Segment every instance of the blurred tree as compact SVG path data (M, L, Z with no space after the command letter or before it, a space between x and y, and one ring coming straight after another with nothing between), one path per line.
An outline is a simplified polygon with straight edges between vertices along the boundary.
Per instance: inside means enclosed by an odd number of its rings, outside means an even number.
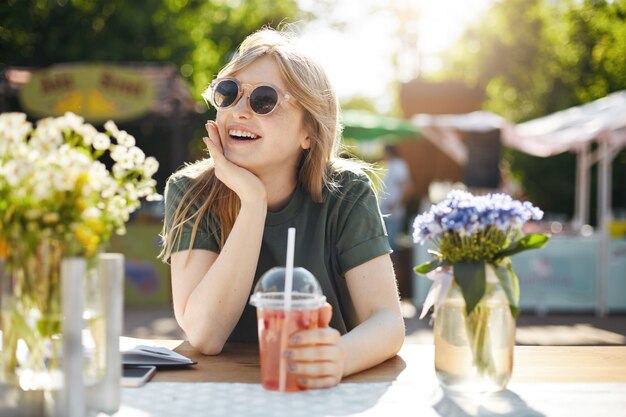
M112 0L6 0L0 3L0 65L44 66L61 62L84 61L130 62L134 61L169 62L176 64L181 74L190 81L196 98L222 65L229 59L237 46L248 34L266 24L276 27L283 21L301 19L296 0L144 0L138 1Z
M626 0L570 0L557 2L548 0L502 0L494 3L481 24L468 29L461 41L448 53L446 74L451 78L462 77L485 88L488 97L483 106L515 122L521 122L600 98L612 92L626 89ZM575 158L571 153L548 158L536 158L510 149L506 154L514 176L520 180L529 198L547 211L572 214L574 197ZM626 206L626 190L623 186L626 173L623 154L615 159L613 167L613 206Z
M341 108L343 109L358 110L362 110L370 112L375 114L378 113L375 104L371 99L366 97L355 96L341 102Z
M153 62L174 64L188 82L195 100L202 101L200 95L220 68L231 58L236 48L246 36L264 25L277 27L282 23L307 17L299 12L296 0L1 0L0 5L0 67L13 65L38 67L67 62ZM204 145L200 138L206 133L203 127L207 118L212 118L215 112L209 109L205 114L188 114L178 123L185 123L185 130L175 123L155 117L148 124L139 121L125 123L120 126L135 136L145 153L159 158L161 167L156 176L161 192L168 176L180 166L180 158L191 161L205 155ZM170 146L179 146L181 150L177 156Z

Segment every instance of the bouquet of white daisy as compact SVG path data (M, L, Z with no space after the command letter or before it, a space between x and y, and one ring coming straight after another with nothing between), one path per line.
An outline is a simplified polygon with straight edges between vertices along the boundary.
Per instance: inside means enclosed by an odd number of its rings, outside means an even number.
M62 117L41 119L34 128L23 113L0 113L0 256L4 269L2 276L2 320L3 346L0 367L0 383L16 376L24 389L37 389L36 385L24 384L29 374L49 375L49 369L58 367L59 343L62 317L60 309L60 264L63 257L83 257L93 266L97 255L107 243L113 233L123 234L130 214L139 207L141 199L160 199L155 189L156 181L152 178L158 169L158 162L135 146L135 139L110 121L105 124L105 133L101 132L75 114L67 113Z
M152 177L158 169L158 163L154 157L146 157L143 151L135 146L135 139L110 121L105 124L106 133L99 132L92 125L84 123L83 119L71 113L62 117L41 119L34 128L23 113L0 113L0 226L0 240L6 244L19 241L32 251L43 238L63 242L65 256L92 256L110 237L113 232L123 234L130 214L140 206L140 199L158 199L155 189L156 182ZM101 159L108 156L112 162L110 171Z

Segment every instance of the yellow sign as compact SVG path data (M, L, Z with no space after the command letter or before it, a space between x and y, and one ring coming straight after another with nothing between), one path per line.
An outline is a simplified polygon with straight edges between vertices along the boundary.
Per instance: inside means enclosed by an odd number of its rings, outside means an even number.
M94 123L110 120L119 121L135 119L147 113L155 97L154 86L143 74L133 69L110 65L83 64L57 66L33 72L31 80L21 89L19 97L21 105L26 112L34 116L60 116L67 112L72 112L84 117L86 121Z

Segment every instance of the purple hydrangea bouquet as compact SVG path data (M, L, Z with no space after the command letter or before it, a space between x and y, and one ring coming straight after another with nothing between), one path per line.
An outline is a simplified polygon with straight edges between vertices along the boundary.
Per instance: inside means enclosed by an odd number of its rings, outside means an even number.
M453 190L447 196L445 200L431 207L429 211L417 216L414 223L414 242L422 244L430 240L436 248L429 251L433 259L416 267L415 271L431 278L434 282L426 299L422 316L434 305L435 327L437 333L437 312L451 292L456 291L464 303L462 318L466 332L465 337L471 349L474 370L479 374L496 372L489 343L490 311L481 301L494 291L494 286L499 286L504 294L502 298L508 306L513 322L519 313L519 286L518 279L513 270L510 257L520 252L543 247L550 237L546 234L524 234L522 227L526 222L540 220L544 213L529 202L520 202L505 194L494 194L475 196L465 191Z

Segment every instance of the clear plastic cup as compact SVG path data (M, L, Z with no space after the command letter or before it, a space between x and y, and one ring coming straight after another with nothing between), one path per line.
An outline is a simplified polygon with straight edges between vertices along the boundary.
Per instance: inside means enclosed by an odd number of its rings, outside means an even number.
M322 293L321 287L312 273L305 269L300 267L293 269L293 283L290 310L285 310L285 279L286 267L276 267L271 269L260 278L249 302L257 308L258 330L260 354L261 380L263 387L268 390L293 392L304 390L297 383L297 375L288 371L286 367L286 360L283 356L289 337L301 330L318 328L320 310L325 304L326 298Z

